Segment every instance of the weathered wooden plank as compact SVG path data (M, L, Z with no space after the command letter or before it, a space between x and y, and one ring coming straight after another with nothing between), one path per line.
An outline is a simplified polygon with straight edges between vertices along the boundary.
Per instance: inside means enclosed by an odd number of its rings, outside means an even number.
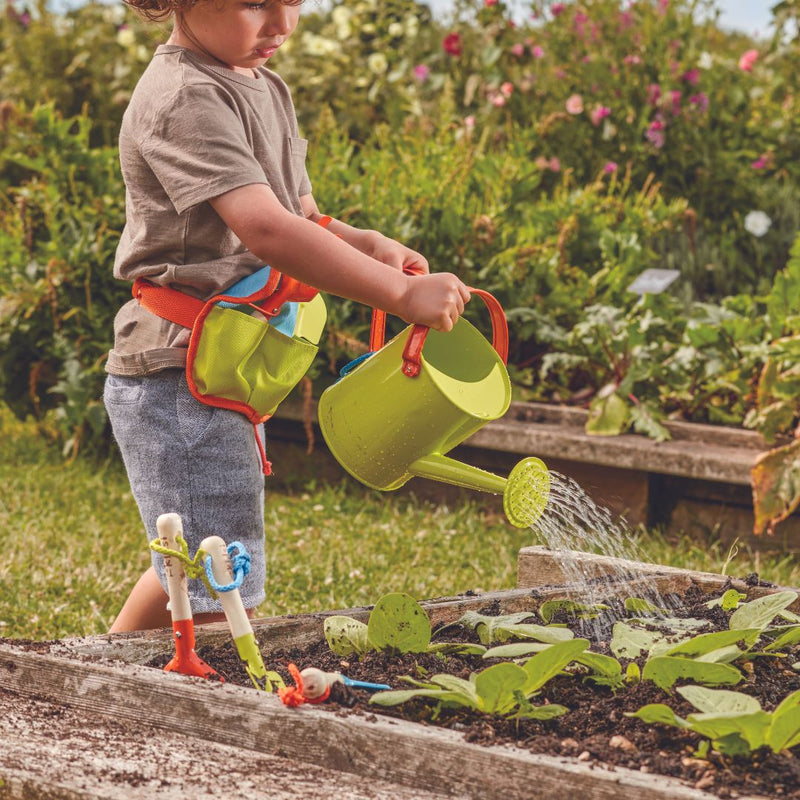
M317 707L284 708L277 698L240 687L210 683L133 665L106 665L22 650L0 644L0 688L68 704L92 713L132 721L146 719L149 725L205 741L261 753L283 756L381 781L390 781L420 790L474 798L501 797L516 800L544 797L554 800L570 800L579 795L598 800L713 800L713 796L670 779L619 768L613 770L582 764L573 759L536 755L512 747L485 747L468 743L456 732L380 717L341 717Z
M73 707L0 691L0 800L86 800L93 797L114 800L217 800L222 797L268 798L272 800L330 800L337 797L352 800L446 800L447 794L423 792L383 781L366 782L358 776L291 759L196 738L174 730L158 729L142 718L126 722Z
M790 607L796 610L800 609L800 591L786 587L771 587L749 586L742 580L718 574L695 571L574 551L558 552L539 546L532 546L520 549L518 560L518 585L522 588L543 588L564 583L567 579L565 563L578 565L582 574L592 577L618 576L622 579L630 577L652 581L661 593L681 593L691 585L696 585L705 592L718 591L727 584L753 597L789 590L798 592L798 601ZM618 588L630 594L629 585L623 582Z

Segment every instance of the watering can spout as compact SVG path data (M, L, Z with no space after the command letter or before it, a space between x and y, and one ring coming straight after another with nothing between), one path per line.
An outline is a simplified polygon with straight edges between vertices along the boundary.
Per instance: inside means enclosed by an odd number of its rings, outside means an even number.
M502 478L487 471L462 463L437 452L417 459L409 466L408 471L413 475L502 496L505 514L511 524L520 528L530 527L541 516L548 502L550 487L549 473L544 463L538 458L530 457L518 462L507 478Z

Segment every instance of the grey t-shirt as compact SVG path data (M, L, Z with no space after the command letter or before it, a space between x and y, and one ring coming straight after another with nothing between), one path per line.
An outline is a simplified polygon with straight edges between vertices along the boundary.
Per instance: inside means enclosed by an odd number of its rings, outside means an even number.
M290 92L280 77L262 66L252 78L210 63L197 53L174 45L159 46L135 89L123 119L119 142L121 168L126 186L126 222L116 254L114 277L131 281L139 277L206 299L264 265L225 224L207 200L239 187L252 184L267 184L285 208L302 216L300 197L312 191L305 165L307 141L300 138ZM156 316L132 300L120 309L114 323L114 347L109 353L105 370L116 375L144 375L169 367L184 367L189 330Z

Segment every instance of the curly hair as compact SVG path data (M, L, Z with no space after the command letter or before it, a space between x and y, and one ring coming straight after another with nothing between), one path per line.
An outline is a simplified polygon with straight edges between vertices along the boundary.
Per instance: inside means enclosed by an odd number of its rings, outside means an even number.
M190 9L200 2L207 2L211 0L123 0L124 4L134 9L145 18L155 22L164 21L174 14ZM301 5L303 0L279 0L285 5ZM226 0L213 0L222 6Z

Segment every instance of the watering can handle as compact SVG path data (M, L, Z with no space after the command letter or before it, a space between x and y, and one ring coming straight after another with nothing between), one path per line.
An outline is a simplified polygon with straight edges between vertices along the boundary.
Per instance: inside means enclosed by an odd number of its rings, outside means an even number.
M495 297L486 291L469 287L470 293L479 296L485 303L490 315L492 326L492 345L505 365L507 363L509 340L507 322L502 307ZM403 352L403 373L409 377L416 377L420 371L421 353L429 330L428 326L416 324L412 329ZM386 312L374 308L370 336L370 351L379 350L385 342L385 324ZM423 274L415 270L407 269L408 274Z

